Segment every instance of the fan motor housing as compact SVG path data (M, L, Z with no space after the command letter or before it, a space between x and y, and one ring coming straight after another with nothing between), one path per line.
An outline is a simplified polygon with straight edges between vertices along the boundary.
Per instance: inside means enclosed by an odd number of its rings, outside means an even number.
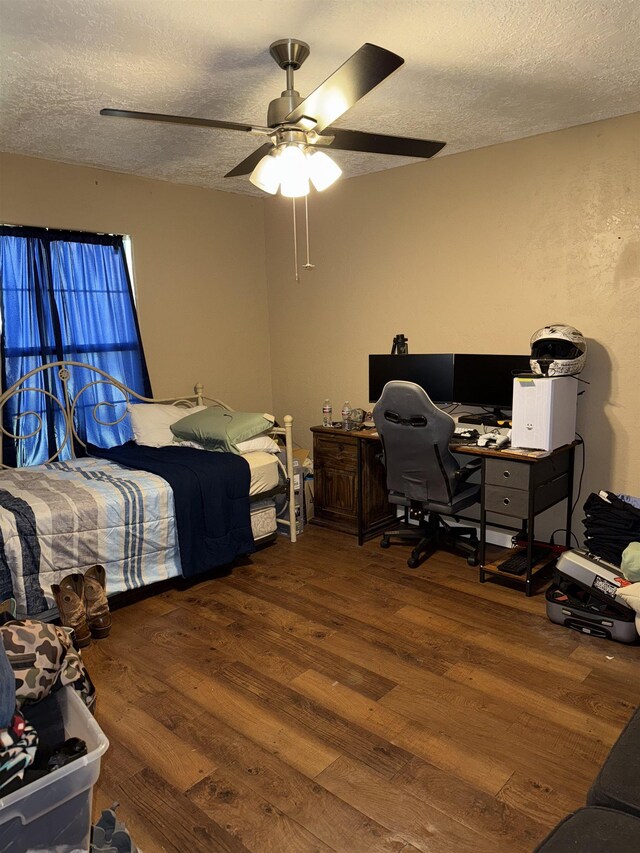
M280 97L271 101L268 108L267 123L267 127L275 127L285 123L285 118L304 100L296 90L288 90L283 92Z

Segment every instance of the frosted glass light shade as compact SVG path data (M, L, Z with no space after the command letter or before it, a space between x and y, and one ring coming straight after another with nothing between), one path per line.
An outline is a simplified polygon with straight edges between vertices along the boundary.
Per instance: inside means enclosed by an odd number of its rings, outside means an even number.
M308 162L302 150L297 145L289 145L282 150L278 158L278 165L280 174L282 195L288 197L298 197L308 195L309 189Z
M258 162L251 175L250 180L254 185L268 193L273 194L277 193L280 183L280 172L278 158L274 152L266 155Z
M339 178L342 173L340 168L331 158L321 151L315 150L311 150L306 153L309 176L316 190L322 191L330 186Z
M324 152L309 148L305 151L296 144L289 144L273 150L259 161L250 176L250 181L258 188L270 194L276 194L280 190L283 196L295 198L308 195L310 191L310 179L317 191L325 190L336 181L342 173L340 167Z

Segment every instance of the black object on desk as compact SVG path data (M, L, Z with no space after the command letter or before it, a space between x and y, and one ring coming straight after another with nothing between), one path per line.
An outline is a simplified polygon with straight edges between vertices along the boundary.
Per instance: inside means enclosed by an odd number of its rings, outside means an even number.
M466 436L454 433L451 438L449 444L452 445L476 445L478 436Z
M457 422L503 428L511 428L512 424L511 417L506 415L502 416L491 413L484 413L472 415L460 415Z

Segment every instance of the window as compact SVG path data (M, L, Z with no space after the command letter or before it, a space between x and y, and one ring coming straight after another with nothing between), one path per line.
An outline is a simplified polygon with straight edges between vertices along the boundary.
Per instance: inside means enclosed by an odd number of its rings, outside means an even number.
M85 363L99 368L142 395L152 396L141 341L123 237L35 228L0 226L0 313L2 320L2 379L4 390L31 370L47 363L65 359ZM13 398L5 409L5 430L24 435L34 431L34 416L19 418L23 412L36 411L43 419L43 430L32 439L15 442L14 457L18 465L33 465L48 459L64 436L63 417L45 393L32 391ZM83 406L77 411L77 429L82 439L101 445L120 443L130 438L129 428L123 423L107 429L96 424L92 416L93 407L101 400L111 399L115 412L107 420L114 420L124 412L124 403L116 390L100 384L82 395ZM58 397L60 389L49 385L58 381L47 371L34 377L32 387L43 387ZM73 396L97 375L81 370L76 377L76 387L68 387ZM12 448L5 443L6 461L10 459Z

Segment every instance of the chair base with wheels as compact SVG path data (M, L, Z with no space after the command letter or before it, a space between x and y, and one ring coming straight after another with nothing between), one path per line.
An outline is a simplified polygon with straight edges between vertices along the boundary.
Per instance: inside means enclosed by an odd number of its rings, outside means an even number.
M388 547L393 536L416 543L407 562L409 568L416 568L438 548L448 548L465 553L470 565L478 565L478 542L476 530L470 527L454 527L444 519L457 519L463 511L479 501L480 485L469 483L470 477L480 470L481 460L475 459L461 467L448 446L456 426L450 415L435 406L424 390L418 384L402 381L391 381L386 384L373 410L373 418L382 443L389 503L405 508L405 524L384 531L381 546ZM418 527L408 525L410 514L421 522Z
M439 513L420 511L420 525L409 525L409 507L405 507L404 520L394 527L383 532L380 544L381 548L390 548L392 538L408 543L416 543L407 562L408 568L417 568L437 550L445 549L466 554L468 565L473 566L478 565L478 537L476 528L453 526L446 522ZM457 520L452 514L450 518Z

